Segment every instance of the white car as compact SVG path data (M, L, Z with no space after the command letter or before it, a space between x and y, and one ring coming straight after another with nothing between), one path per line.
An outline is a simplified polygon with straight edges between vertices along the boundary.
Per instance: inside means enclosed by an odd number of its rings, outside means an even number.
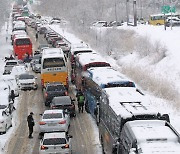
M96 27L107 27L107 21L97 21L96 23L95 21L92 25Z
M70 115L63 110L62 109L59 109L55 110L45 110L39 123L40 129L40 135L44 134L42 133L51 132L68 132L68 131L70 124Z
M0 133L6 133L8 129L8 128L12 127L12 112L10 110L9 106L5 105L0 105Z
M7 83L5 84L9 85L10 89L11 90L9 91L14 90L15 96L18 97L19 95L19 90L15 77L12 75L2 75L1 80L0 78L0 83L1 81Z
M18 65L20 66L15 66L12 68L11 75L13 75L17 81L17 78L19 78L19 75L22 74L27 73L27 70L26 66L22 65Z
M43 138L40 143L39 154L71 154L72 152L72 147L71 140L72 136L68 135L64 132L59 132L55 133L45 133Z
M19 64L17 60L10 60L6 61L6 63L4 69L4 74L10 74L12 70L13 67Z
M18 79L17 80L17 84L18 82L19 89L24 90L29 90L34 89L32 90L37 90L38 86L36 79L38 78L33 75L26 73L23 74L20 74Z

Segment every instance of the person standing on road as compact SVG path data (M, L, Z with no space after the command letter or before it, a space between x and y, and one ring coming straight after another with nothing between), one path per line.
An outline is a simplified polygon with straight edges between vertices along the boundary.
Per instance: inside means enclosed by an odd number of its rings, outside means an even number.
M33 116L33 112L31 112L29 116L28 115L27 119L29 130L29 136L27 137L32 138L33 138L32 133L33 133L33 129L34 125L35 125Z
M84 108L84 104L85 98L82 92L79 90L77 93L76 98L77 96L78 106L79 113L82 112L83 113Z
M10 99L14 104L15 95L14 90L11 90Z
M36 32L36 42L38 39L38 32Z

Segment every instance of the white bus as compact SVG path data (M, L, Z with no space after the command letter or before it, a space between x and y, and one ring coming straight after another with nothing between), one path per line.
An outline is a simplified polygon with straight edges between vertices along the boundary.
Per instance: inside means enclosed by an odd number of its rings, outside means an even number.
M67 60L62 50L63 49L57 48L48 48L43 50L41 61L41 83L43 87L45 87L47 83L55 82L59 82L65 85L66 86L68 86L68 73L67 64Z

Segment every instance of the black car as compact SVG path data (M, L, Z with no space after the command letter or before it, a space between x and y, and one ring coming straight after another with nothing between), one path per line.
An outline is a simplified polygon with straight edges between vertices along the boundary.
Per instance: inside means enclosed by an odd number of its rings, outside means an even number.
M75 108L74 101L76 100L71 100L70 96L57 96L59 97L55 97L53 98L50 106L51 106L51 109L63 109L68 111L71 117L75 117L76 116L75 112Z
M50 104L53 98L59 96L66 96L68 94L67 90L63 84L62 83L58 83L57 82L53 83L48 83L45 88L44 90L44 94L45 106L50 106Z

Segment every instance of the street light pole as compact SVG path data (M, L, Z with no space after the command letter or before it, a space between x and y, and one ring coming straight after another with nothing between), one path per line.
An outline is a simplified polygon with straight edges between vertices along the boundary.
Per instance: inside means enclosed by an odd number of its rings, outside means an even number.
M129 23L129 0L126 0L126 12L127 24Z
M164 12L164 28L166 31L166 22L165 11ZM164 0L163 1L163 8L164 6Z
M133 5L134 19L134 26L137 26L137 13L136 4L136 0L133 0Z

